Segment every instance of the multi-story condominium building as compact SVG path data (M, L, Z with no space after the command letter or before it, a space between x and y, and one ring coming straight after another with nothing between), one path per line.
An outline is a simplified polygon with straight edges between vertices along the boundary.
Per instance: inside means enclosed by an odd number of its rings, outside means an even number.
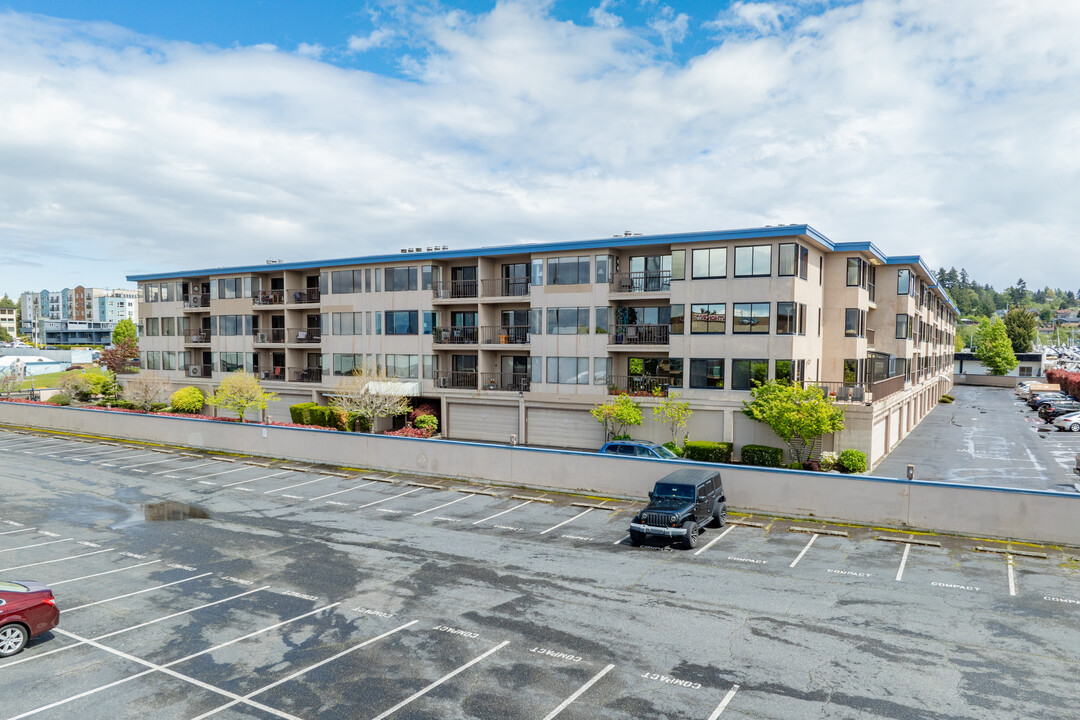
M835 243L805 224L750 229L468 249L407 248L401 254L128 276L139 283L142 367L167 373L177 382L211 387L231 370L252 370L283 398L272 413L286 418L289 403L328 400L343 377L357 368L378 368L399 379L416 403L430 401L440 407L444 437L596 449L604 440L602 429L587 410L618 393L633 394L645 407L645 424L632 430L637 438L671 439L647 410L675 391L695 410L688 427L690 438L779 445L771 430L740 413L754 383L771 378L816 384L847 407L845 431L825 439L825 449L856 447L876 462L916 425L951 386L955 310L919 256L888 257L871 243Z
M107 344L110 340L112 330L119 321L129 318L138 323L138 299L136 290L93 288L88 288L81 285L56 292L45 290L38 293L26 292L21 295L22 311L22 333L32 335L36 329L40 342L51 344Z
M16 313L16 308L10 308L0 307L0 327L7 332L10 337L15 338L17 334Z

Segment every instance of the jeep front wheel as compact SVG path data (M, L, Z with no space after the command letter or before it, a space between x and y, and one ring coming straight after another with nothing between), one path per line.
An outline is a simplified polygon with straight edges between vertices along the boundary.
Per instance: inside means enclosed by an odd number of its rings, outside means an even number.
M692 549L696 547L697 543L699 530L697 524L692 520L688 520L681 526L685 531L684 542L687 549Z
M630 530L629 533L630 544L635 547L638 547L641 543L643 539L644 535L640 531L634 530Z

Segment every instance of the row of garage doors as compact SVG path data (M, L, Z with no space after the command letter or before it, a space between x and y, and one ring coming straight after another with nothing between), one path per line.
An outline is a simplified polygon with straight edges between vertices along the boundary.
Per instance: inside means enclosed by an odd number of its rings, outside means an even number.
M525 409L525 437L517 437L519 443L540 446L597 449L605 442L604 428L586 410L570 410L555 408L529 407ZM519 407L457 403L449 403L447 410L448 420L446 429L449 437L453 439L509 443L512 435L519 435Z

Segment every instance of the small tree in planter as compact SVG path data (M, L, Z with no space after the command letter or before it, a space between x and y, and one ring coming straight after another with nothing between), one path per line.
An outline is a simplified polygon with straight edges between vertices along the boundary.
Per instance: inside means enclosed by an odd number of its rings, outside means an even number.
M10 398L11 393L18 389L23 380L22 375L16 373L13 369L9 369L9 371L0 375L0 393L6 398Z
M166 396L171 386L170 380L153 373L141 373L126 383L123 393L125 399L143 409L147 412L151 411L153 404Z
M409 412L411 408L408 398L397 390L398 384L381 370L373 371L362 371L349 376L336 388L337 396L330 400L331 406L345 413L359 417L364 426L373 427L377 418L400 415Z
M631 426L638 426L642 424L643 417L640 404L634 401L627 395L619 395L609 403L598 405L589 411L597 421L602 424L608 441L625 435L627 429Z
M652 409L654 421L665 424L671 432L672 443L677 443L679 430L685 430L688 420L693 413L688 402L680 400L681 394L677 392L673 392Z
M820 386L801 387L794 384L781 383L771 380L754 388L751 392L753 400L744 402L743 412L746 416L769 425L780 439L787 443L793 460L801 464L811 458L823 434L837 432L843 429L844 408L824 396Z
M214 394L206 398L207 404L234 412L238 415L241 423L245 422L245 414L254 410L262 411L266 409L268 402L278 400L277 395L263 390L259 382L253 374L239 371L228 374L218 387Z

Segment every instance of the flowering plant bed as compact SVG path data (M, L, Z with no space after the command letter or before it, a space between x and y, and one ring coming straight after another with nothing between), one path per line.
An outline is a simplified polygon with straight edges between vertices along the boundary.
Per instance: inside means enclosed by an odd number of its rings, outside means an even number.
M431 430L427 428L410 427L406 427L399 430L393 431L388 431L383 433L384 435L426 439L430 438L433 434Z
M147 412L143 410L111 407L105 407L89 404L75 408L79 409L89 409L109 412L182 418L228 423L239 423L239 418L230 418L216 417L198 414L182 413L160 411L154 412ZM320 426L272 421L263 422L249 421L245 425L264 425L278 427L285 427L319 429L327 429ZM39 405L53 407L58 407L46 401L34 401L18 398L0 400L0 402L4 402Z

